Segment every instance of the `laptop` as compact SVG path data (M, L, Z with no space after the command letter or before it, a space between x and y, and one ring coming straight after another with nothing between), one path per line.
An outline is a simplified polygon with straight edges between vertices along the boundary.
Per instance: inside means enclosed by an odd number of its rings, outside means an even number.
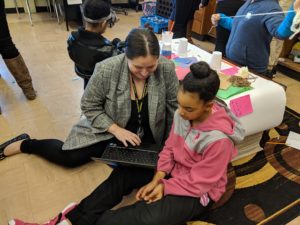
M105 163L113 166L118 164L122 165L131 166L151 168L155 169L157 164L158 159L158 155L160 151L163 147L159 145L145 145L133 147L127 147L118 145L114 143L109 143L111 144L108 144L101 157L99 158L93 158L94 160L101 161Z

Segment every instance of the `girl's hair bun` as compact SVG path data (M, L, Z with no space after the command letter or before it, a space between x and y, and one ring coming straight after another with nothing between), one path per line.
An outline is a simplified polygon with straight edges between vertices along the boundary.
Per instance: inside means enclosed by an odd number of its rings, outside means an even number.
M211 72L211 70L209 66L206 62L202 61L201 62L195 63L190 66L190 69L192 73L195 78L201 79L205 78L209 76Z
M191 72L186 75L183 80L181 85L184 91L192 92L200 94L199 95L199 99L203 100L205 102L212 100L215 98L219 88L220 84L220 80L218 75L216 71L211 69L209 65L206 62L202 61L192 64L190 67Z

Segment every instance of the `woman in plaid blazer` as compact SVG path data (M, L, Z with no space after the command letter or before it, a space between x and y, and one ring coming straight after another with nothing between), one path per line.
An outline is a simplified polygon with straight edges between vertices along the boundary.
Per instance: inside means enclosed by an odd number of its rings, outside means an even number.
M119 142L125 146L129 144L134 146L147 143L163 144L170 130L174 112L177 107L177 92L179 83L175 71L173 62L160 56L159 43L154 33L147 29L133 29L126 38L126 48L125 53L108 59L98 63L83 95L81 102L82 116L80 120L72 129L65 142L54 139L47 139L41 140L31 139L27 134L23 134L0 145L0 159L18 153L30 153L38 155L54 163L67 167L75 167L91 161L91 157L100 157L107 145L112 142Z

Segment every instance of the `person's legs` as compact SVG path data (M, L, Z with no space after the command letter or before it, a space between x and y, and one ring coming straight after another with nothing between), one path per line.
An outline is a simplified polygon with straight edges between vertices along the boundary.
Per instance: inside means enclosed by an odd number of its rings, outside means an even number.
M66 167L76 167L84 164L91 161L91 157L100 157L105 149L108 143L116 139L111 139L104 141L82 148L74 150L62 150L63 142L59 140L53 139L41 139L43 140L30 139L27 134L22 134L17 137L10 140L0 145L0 160L10 156L20 153L25 153L38 155L56 164Z
M186 37L189 43L193 44L192 35L192 30L193 20L189 20L187 24L187 28Z
M117 167L111 174L108 179L98 186L89 196L82 200L80 204L76 205L73 203L70 204L56 216L48 222L42 224L47 225L63 225L67 224L90 225L94 225L99 218L105 211L110 209L121 201L123 196L129 194L133 189L138 188L150 182L154 174L154 171L150 169L145 169L133 167ZM28 223L18 219L14 219L9 221L9 225L39 225L34 223Z
M132 167L117 167L111 174L107 180L106 180L93 191L89 196L82 200L80 204L76 208L65 216L75 225L90 225L94 224L105 211L110 209L116 205L121 201L123 196L129 194L133 189L138 188L150 182L154 174L154 170ZM125 224L130 224L127 219L125 219Z
M59 140L53 139L44 139L42 140L30 139L28 140L24 140L21 144L20 148L21 152L26 153L38 155L56 164L66 167L71 167L69 168L76 167L82 165L91 161L91 157L100 157L105 149L109 141L103 141L84 148L73 150L62 150L63 142Z
M14 58L4 59L4 61L11 74L12 74L19 86L22 90L25 96L28 100L34 100L36 97L36 93L33 87L32 80L28 69L21 54L18 55L18 56Z
M216 9L216 13L223 13L228 16L234 16L238 10L244 3L244 1L242 0L224 0L226 1L221 1L218 3L217 4ZM216 31L215 50L215 51L219 51L222 52L223 56L226 56L226 45L229 38L230 33L231 32L226 29L220 26L217 26Z
M230 33L231 32L226 29L220 26L217 26L216 29L215 49L215 51L220 51L225 58L226 56L226 45L229 38Z
M0 39L0 53L2 56L7 67L16 80L18 84L22 90L28 100L32 100L36 98L36 94L33 88L32 80L27 67L23 59L15 45L12 41L7 22L6 17L5 11L4 1L0 1Z
M111 210L107 211L100 216L95 225L128 225L126 224L135 225L179 225L183 224L187 221L199 216L207 211L207 207L203 207L200 203L199 198L188 197L182 196L165 196L160 200L156 202L149 204L143 201L138 202L132 205L115 210ZM74 225L80 225L75 222Z
M172 9L171 14L169 18L168 25L168 31L173 31L174 24L175 22L176 6L176 0L172 0Z
M271 43L270 46L270 52L268 70L268 76L272 78L275 73L276 75L276 66L278 62L279 57L282 50L283 44L283 42L285 41L274 38L273 38ZM279 3L279 4L283 11L287 11L292 3L292 0L280 0Z
M19 54L19 52L12 41L12 39L9 30L6 18L4 1L0 1L0 45L0 53L4 59L14 58L18 56Z
M179 38L186 37L187 28L187 24L190 17L189 13L191 12L191 9L193 5L192 1L180 0L176 0L176 5L175 22L173 31L174 35L173 37L175 38Z
M192 29L194 17L195 11L199 9L199 4L202 2L198 0L191 0L192 4L190 8L190 12L187 14L189 15L188 20L186 26L186 37L189 43L193 44L192 35Z
M263 75L271 79L275 76L276 72L277 72L276 67L278 63L278 60L280 56L282 49L284 41L282 40L277 39L274 37L271 42L270 45L270 51L268 68L266 72Z

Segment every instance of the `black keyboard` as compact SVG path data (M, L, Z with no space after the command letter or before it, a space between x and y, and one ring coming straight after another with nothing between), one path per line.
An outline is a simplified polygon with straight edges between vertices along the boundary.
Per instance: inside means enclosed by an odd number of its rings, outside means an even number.
M157 163L158 157L158 151L161 149L155 150L157 151L138 148L134 148L115 146L107 146L107 147L103 153L101 159L106 161L115 162L128 165L142 166L143 167L155 168Z

